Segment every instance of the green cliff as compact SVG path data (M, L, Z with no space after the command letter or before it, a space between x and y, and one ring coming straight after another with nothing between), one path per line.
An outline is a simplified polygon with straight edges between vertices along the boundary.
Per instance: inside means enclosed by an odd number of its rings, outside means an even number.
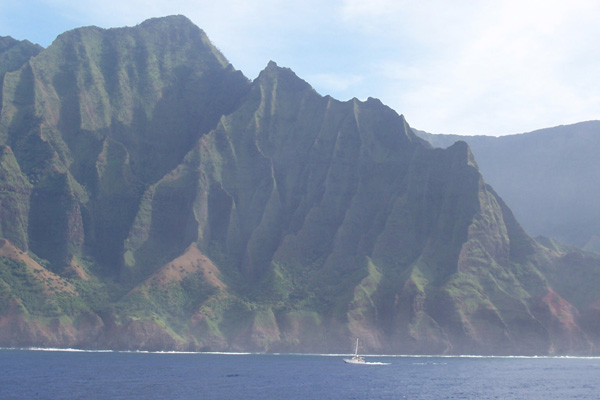
M467 144L461 141L446 149L435 149L415 135L404 118L375 99L342 101L322 96L292 72L271 62L252 83L232 67L202 31L181 15L147 21L135 27L105 30L90 26L61 34L52 45L4 76L0 122L0 235L0 346L59 346L114 349L345 352L357 336L370 351L388 353L551 354L595 354L599 352L598 321L600 258L553 243L539 244L528 237L500 197L485 182Z
M514 212L520 222L530 235L550 237L600 254L600 209L597 204L600 191L598 184L600 180L600 163L596 155L600 150L600 121L588 121L575 124L543 129L527 133L496 137L482 136L435 135L417 131L418 135L438 147L446 147L458 140L464 140L469 144L487 181L494 187Z

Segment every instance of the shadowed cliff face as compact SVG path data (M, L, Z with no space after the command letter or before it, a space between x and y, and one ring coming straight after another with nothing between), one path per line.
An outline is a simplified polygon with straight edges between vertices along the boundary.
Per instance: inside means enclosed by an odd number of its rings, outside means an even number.
M9 37L4 37L0 36L0 82L2 82L6 73L16 71L31 58L40 53L43 49L41 46L33 44L28 41L19 41ZM3 91L0 91L0 111L2 108Z
M11 146L24 173L34 185L34 198L41 201L32 203L30 231L33 251L60 266L73 255L80 255L83 244L90 247L95 258L114 269L123 251L123 241L132 223L144 190L178 165L198 137L210 130L224 113L228 113L238 104L248 84L246 78L231 68L224 57L212 45L204 33L182 16L148 21L134 28L104 30L93 27L74 30L59 36L49 48L17 71L6 76L3 93L7 97L1 120L4 143Z
M597 325L599 258L558 247L543 247L525 234L506 205L483 179L467 144L461 141L447 149L434 149L413 134L405 119L376 99L341 101L321 96L291 71L271 62L252 83L231 67L203 33L183 17L167 17L120 29L84 28L69 32L4 79L0 134L4 145L0 160L0 225L6 244L0 260L0 343L118 348L283 351L347 351L357 336L369 351L393 353L541 354L596 352L598 338L591 333ZM577 295L577 285L587 281L588 295Z
M600 253L600 210L596 204L599 195L597 183L600 179L600 166L596 155L600 148L600 121L588 121L575 124L543 129L528 133L498 137L478 136L434 135L416 131L419 135L428 140L435 146L446 147L458 140L465 140L473 150L486 181L493 185L510 207L529 234L555 238L563 242Z

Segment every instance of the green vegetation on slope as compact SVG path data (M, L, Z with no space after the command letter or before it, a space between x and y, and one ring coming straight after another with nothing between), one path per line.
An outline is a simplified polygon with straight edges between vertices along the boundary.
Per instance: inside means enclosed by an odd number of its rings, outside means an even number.
M414 135L405 119L376 99L341 101L321 96L290 70L271 62L253 83L232 68L199 28L181 15L150 20L135 27L106 30L90 26L63 34L49 47L4 76L0 124L0 234L3 239L0 290L0 343L160 350L345 351L356 336L372 351L395 353L596 353L600 339L594 333L600 311L597 281L600 259L563 246L542 246L527 236L503 201L483 179L467 144L462 141L444 150L432 148Z

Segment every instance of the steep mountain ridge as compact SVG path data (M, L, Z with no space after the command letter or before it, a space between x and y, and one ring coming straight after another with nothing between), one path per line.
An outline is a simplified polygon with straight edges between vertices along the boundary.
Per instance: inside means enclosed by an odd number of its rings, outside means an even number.
M246 78L231 68L202 31L182 16L147 21L134 28L104 30L93 27L79 29L60 35L47 50L27 63L21 70L6 76L3 91L11 100L22 94L18 101L6 101L1 122L4 141L15 152L25 175L32 181L41 180L34 190L40 192L38 198L44 198L44 204L32 203L30 234L34 252L56 264L68 264L70 257L80 255L84 243L95 250L93 255L106 264L116 263L124 237L135 215L135 208L145 188L178 164L198 136L211 129L221 115L234 107L245 90ZM45 190L56 191L62 192L60 201ZM54 169L54 174L46 174L47 169ZM224 93L232 97L223 98Z
M507 202L527 231L534 236L543 235L592 251L600 252L600 248L597 244L600 237L600 211L597 206L598 186L600 179L600 165L596 156L600 148L600 121L588 121L575 124L543 129L532 132L498 137L480 136L434 135L419 131L415 133L439 147L446 147L458 140L466 141L473 150L483 174Z
M135 27L114 29L82 28L60 35L50 47L5 76L0 131L3 146L0 161L0 223L2 237L50 272L36 277L71 289L47 295L16 252L0 252L0 344L158 350L346 351L353 338L360 337L370 351L397 353L591 354L599 351L597 334L600 258L576 250L542 245L528 237L497 193L484 181L468 145L461 141L446 149L435 149L415 135L405 119L376 99L341 101L322 95L288 69L271 61L252 83L232 67L201 31L183 16L149 20ZM577 285L586 285L587 295L578 294ZM50 300L51 310L39 305Z
M24 63L41 52L43 48L28 41L19 41L9 37L4 37L0 36L0 83L3 82L5 74L19 69ZM0 111L2 107L2 101L3 91L0 91Z
M8 36L4 37L0 36L0 78L3 78L5 73L14 71L18 69L32 57L33 57L40 53L43 49L42 47L25 40L24 41L20 41Z

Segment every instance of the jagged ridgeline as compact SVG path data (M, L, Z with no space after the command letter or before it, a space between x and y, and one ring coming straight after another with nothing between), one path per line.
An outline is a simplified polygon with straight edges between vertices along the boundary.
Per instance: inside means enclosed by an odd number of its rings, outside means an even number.
M600 258L554 243L538 244L526 235L498 195L485 183L465 142L437 150L415 136L404 118L375 99L342 101L320 95L291 71L271 62L253 82L234 69L203 32L183 16L151 19L135 27L106 30L92 27L65 32L45 50L23 42L0 42L0 71L3 75L0 140L0 346L44 346L164 350L347 351L356 336L371 351L389 353L434 353L529 354L597 353L600 300Z
M437 147L448 147L461 138L467 142L475 155L480 169L485 178L498 192L510 207L525 230L535 237L541 235L600 254L600 208L597 201L600 196L600 160L597 156L600 145L600 121L588 121L538 130L533 132L496 137L484 136L437 135L419 131L414 132Z

